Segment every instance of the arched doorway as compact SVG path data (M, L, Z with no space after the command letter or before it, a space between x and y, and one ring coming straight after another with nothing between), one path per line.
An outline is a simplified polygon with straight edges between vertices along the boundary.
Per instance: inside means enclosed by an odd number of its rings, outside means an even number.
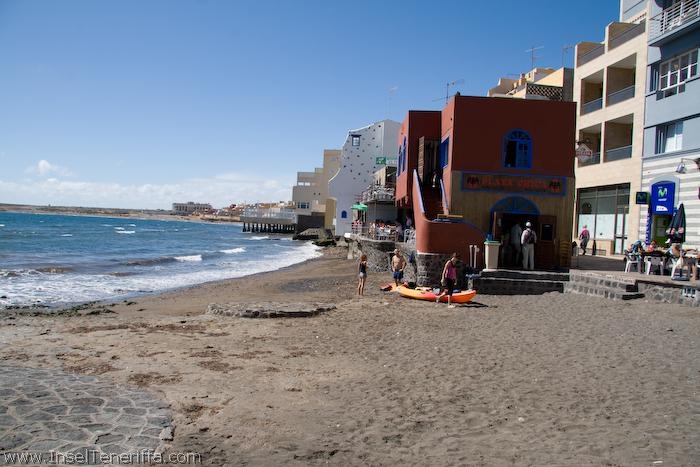
M493 239L501 242L499 258L499 268L519 268L522 263L522 257L520 251L520 234L527 221L531 222L539 238L541 229L540 212L536 204L523 196L509 196L496 202L490 209L490 220L489 235ZM536 260L534 265L539 266Z

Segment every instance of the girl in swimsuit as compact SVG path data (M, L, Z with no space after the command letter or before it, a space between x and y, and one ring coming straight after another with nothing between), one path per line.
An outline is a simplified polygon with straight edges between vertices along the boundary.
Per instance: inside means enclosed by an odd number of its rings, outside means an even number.
M359 260L358 265L358 288L357 288L359 296L363 296L366 278L367 276L367 258L366 254L362 254Z

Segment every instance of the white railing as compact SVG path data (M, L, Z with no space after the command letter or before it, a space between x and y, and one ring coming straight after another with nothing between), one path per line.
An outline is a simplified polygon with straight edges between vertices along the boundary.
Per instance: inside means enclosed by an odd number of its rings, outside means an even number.
M245 208L241 217L271 220L281 220L296 221L297 212L290 210L268 209L258 208Z
M700 7L699 9L698 0L686 0L675 4L650 20L649 37L650 40L654 39L671 31L699 17Z

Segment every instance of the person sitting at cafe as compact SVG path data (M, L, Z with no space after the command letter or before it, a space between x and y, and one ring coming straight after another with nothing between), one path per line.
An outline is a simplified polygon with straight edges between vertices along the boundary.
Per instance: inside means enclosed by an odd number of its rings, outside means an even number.
M647 246L646 251L647 252L659 251L659 247L658 246L654 240L652 240L650 244Z
M668 252L669 256L675 258L678 262L679 260L681 269L683 265L688 265L690 277L693 281L697 279L697 250L694 254L692 251L686 251L682 250L680 243L673 243L670 248Z

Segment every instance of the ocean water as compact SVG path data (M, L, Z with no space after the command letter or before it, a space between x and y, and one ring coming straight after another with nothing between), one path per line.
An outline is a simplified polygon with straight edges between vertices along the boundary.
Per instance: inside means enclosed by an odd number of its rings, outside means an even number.
M241 224L205 223L184 221L0 212L0 309L28 306L60 307L87 301L121 299L219 280L279 269L320 255L320 249L309 242L293 241L289 236L242 232Z

